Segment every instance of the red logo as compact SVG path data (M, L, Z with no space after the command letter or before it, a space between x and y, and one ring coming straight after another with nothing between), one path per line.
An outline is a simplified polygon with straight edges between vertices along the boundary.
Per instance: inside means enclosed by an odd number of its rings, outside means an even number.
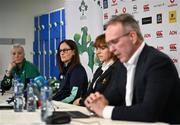
M112 0L112 6L116 6L117 4L117 0Z
M171 3L174 3L176 1L174 0L170 0Z
M108 13L104 13L104 19L108 19Z
M126 7L123 7L122 12L125 13L126 13Z
M170 7L177 6L177 3L175 3L175 0L170 0L170 5L167 6Z
M169 34L170 36L175 35L177 35L177 31L170 31Z
M144 34L144 38L151 38L151 34L147 33L148 34Z
M163 31L161 30L162 31L157 31L156 34L157 38L162 38L163 36Z
M113 3L116 3L117 0L112 0Z
M150 10L149 4L145 4L143 7L144 11L145 12Z
M118 14L118 9L115 9L115 15Z
M163 46L157 46L157 50L161 51L165 49L164 48Z
M175 46L178 44L174 43L169 45L170 51L177 51L177 47Z

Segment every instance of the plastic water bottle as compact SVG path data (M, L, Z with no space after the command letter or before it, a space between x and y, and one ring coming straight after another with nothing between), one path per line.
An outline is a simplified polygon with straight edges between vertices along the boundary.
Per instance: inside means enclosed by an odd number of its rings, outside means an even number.
M30 80L27 91L27 111L30 112L35 112L36 110L36 100L33 89L34 81L35 80L31 79Z
M20 78L15 77L13 81L14 87L14 111L17 112L22 112L24 107L24 98L23 93L24 85L21 81Z
M45 80L44 83L44 85L41 89L41 117L42 121L45 121L48 116L52 115L52 110L51 112L52 107L51 109L52 106L50 102L51 100L51 88L50 88L47 80Z

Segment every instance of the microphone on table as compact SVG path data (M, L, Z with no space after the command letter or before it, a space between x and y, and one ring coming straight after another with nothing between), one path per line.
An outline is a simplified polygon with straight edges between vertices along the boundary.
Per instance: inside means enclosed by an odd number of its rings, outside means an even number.
M38 99L42 98L39 96L41 96L40 91L41 93L41 88L42 88L45 80L43 76L38 76L34 78L34 88L33 86L34 93L38 98Z

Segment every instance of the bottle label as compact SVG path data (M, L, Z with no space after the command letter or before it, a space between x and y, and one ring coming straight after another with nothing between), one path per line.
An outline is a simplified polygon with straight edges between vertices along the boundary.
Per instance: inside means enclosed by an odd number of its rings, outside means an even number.
M16 96L14 102L14 111L17 112L22 112L23 110L23 103L24 105L23 101L23 97L19 96Z

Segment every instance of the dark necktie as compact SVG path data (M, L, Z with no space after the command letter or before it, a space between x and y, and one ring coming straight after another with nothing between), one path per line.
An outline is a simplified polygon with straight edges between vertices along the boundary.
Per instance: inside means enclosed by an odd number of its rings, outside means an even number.
M97 72L97 76L95 82L94 80L93 88L95 88L97 80L99 79L103 72L103 70L101 69Z

